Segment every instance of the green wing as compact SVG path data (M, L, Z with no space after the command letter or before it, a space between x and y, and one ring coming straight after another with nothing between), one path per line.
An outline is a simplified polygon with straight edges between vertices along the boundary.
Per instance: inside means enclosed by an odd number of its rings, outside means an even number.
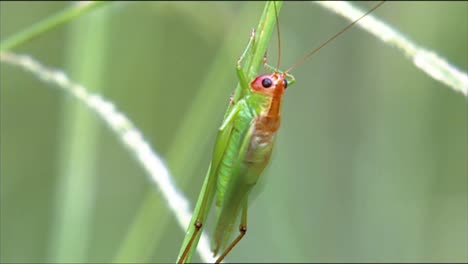
M247 206L248 195L256 184L260 175L270 160L276 134L272 134L270 140L261 144L257 144L258 136L262 135L262 132L257 133L256 128L257 118L250 114L250 109L248 107L239 113L235 121L234 128L230 140L226 148L223 161L220 165L218 176L217 193L218 198L217 203L218 209L217 222L214 237L214 250L215 254L224 249L230 238L241 209ZM229 156L233 156L230 168L227 175L222 175L222 170ZM238 129L238 123L243 124L244 129ZM234 140L237 132L240 140Z
M219 251L224 249L229 241L239 214L241 209L246 205L249 192L256 183L250 179L257 178L258 174L254 165L253 167L244 162L250 143L255 126L255 120L254 118L241 134L241 143L233 163L230 177L228 178L223 190L219 190L219 183L218 186L218 201L217 205L219 208L214 236L214 250L215 256ZM227 151L229 151L229 146L227 146Z
M231 135L233 128L233 121L240 109L242 104L235 104L218 130L216 141L214 148L212 160L205 178L202 189L198 198L196 206L187 232L178 258L180 258L184 249L185 249L195 231L195 224L197 220L204 224L211 204L214 196L218 174L217 172ZM196 246L192 246L186 258L185 262L190 262L191 257L196 249ZM194 239L193 244L197 245L202 232L200 231Z

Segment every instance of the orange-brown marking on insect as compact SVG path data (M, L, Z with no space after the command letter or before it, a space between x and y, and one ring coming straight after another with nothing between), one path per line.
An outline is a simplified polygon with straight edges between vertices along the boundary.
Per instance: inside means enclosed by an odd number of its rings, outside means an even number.
M251 87L253 91L266 95L270 97L270 102L269 106L265 112L260 115L257 121L256 130L268 133L276 132L279 128L280 124L280 112L282 97L286 88L285 81L285 76L282 74L276 72L271 74L266 74L257 76L251 83ZM264 87L263 82L266 79L270 79L272 82L271 86L267 87Z

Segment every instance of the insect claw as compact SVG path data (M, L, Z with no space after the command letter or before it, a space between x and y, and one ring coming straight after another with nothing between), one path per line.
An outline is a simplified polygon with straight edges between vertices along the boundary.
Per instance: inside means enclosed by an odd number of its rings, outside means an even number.
M263 65L266 65L267 63L267 52L266 50L262 60Z
M229 101L230 104L233 105L234 105L234 96L235 92L233 91L230 96Z

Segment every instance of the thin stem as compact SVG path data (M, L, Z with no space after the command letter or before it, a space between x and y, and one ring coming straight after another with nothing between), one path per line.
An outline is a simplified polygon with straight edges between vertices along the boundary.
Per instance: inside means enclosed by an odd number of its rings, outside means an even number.
M92 226L97 182L96 163L97 159L98 131L96 120L81 105L68 103L66 98L61 112L64 120L60 135L58 171L58 180L56 190L54 217L52 225L50 252L50 262L83 262L87 260L90 238L92 234ZM67 66L69 73L88 85L95 88L94 92L102 92L105 86L103 78L105 74L106 51L108 46L108 36L111 14L110 10L105 8L91 14L90 19L74 20L71 25L66 44L67 52ZM80 228L69 228L73 226L80 226ZM91 26L94 30L88 30Z
M24 30L11 36L0 42L0 53L13 49L20 45L25 43L41 34L65 23L83 14L108 2L102 1L88 1L84 2L79 2L71 7L68 8L40 22L39 22Z

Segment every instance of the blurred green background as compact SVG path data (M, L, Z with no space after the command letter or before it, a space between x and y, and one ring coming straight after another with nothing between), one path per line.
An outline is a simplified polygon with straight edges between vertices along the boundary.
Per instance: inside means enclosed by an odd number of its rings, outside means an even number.
M286 91L282 113L282 125L270 166L263 175L260 194L249 204L249 233L226 260L239 262L413 262L468 262L467 117L466 99L418 70L398 51L382 43L359 28L353 28L293 72L298 82ZM1 110L1 171L0 262L110 262L120 253L126 262L174 262L185 233L162 201L159 192L136 161L102 122L76 100L16 67L1 64L0 90ZM138 3L112 3L48 32L17 48L16 52L30 54L46 65L64 70L76 81L108 98L134 122L154 148L167 162L178 186L194 204L209 162L215 134L236 83L235 63L247 43L251 28L256 27L264 6L263 2L142 2ZM468 2L388 2L374 13L417 43L434 50L465 71L468 67ZM282 40L282 69L286 68L349 23L317 5L305 2L286 2L280 13ZM2 2L0 6L0 38L5 38L69 6L66 2ZM128 252L122 253L122 244L142 205L145 220L136 225L143 237L127 241ZM269 52L270 64L276 63L276 36L272 36ZM367 10L373 3L355 2ZM206 229L211 232L213 227L211 218Z

